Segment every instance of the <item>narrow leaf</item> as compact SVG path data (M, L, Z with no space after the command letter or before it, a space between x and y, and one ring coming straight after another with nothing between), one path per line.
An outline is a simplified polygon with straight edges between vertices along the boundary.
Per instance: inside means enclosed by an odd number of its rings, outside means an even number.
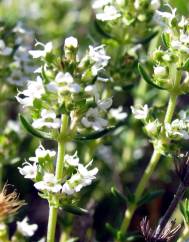
M104 29L100 26L99 21L95 20L94 23L96 29L98 33L102 35L103 37L107 38L112 39L112 36L103 30Z
M78 134L75 138L75 140L82 141L87 140L91 140L100 138L115 130L119 127L123 126L125 123L125 121L122 121L120 122L115 126L102 130L103 131L94 132L88 135L84 135Z
M182 67L183 70L188 71L189 71L189 58L188 58Z
M88 210L78 207L70 205L62 205L64 210L70 213L77 215L85 215L89 214Z
M168 33L167 32L163 32L161 36L163 43L166 48L169 48L170 46L170 37Z
M19 118L22 125L26 130L27 131L34 136L39 138L46 139L52 139L51 135L47 133L37 130L34 128L32 126L25 118L23 115L19 115Z
M150 77L147 72L142 66L139 62L138 67L138 69L140 74L147 83L159 89L165 90L166 89L155 84L154 83L152 79Z
M128 199L118 190L114 187L112 187L111 190L112 194L116 197L121 201L125 203L128 203Z
M158 33L158 31L154 31L156 32L153 32L146 37L146 38L139 40L135 41L134 44L146 44L150 42Z

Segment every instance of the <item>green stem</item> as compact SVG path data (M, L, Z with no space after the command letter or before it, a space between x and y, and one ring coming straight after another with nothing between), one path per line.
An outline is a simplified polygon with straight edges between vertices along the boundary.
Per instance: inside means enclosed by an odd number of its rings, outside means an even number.
M177 241L178 242L185 242L189 237L189 225L185 224L185 227L180 237Z
M135 203L132 204L128 206L127 210L125 212L124 218L121 227L121 231L124 235L125 234L129 226L134 213L136 210L138 201L139 201L148 183L150 178L154 171L161 156L161 155L158 150L157 151L155 147L152 156L148 165L136 189L135 194ZM171 122L175 108L176 105L177 95L173 94L171 94L170 97L166 113L165 117L164 122L169 123Z
M62 115L62 123L60 133L60 139L58 143L58 151L56 167L55 175L57 180L60 181L62 180L63 176L64 161L65 149L65 142L64 137L67 131L68 123L68 116L66 115ZM52 205L50 205L49 216L48 224L47 237L47 242L54 242L55 240L55 236L56 226L57 220L58 208Z

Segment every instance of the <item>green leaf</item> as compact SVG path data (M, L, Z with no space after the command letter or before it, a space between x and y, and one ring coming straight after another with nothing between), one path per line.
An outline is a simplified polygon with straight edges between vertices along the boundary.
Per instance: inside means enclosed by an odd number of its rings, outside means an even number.
M128 199L118 190L114 187L112 187L111 190L112 194L116 197L121 201L125 203L128 203Z
M188 58L182 67L183 70L188 71L189 71L189 58Z
M170 37L168 33L167 32L163 32L161 36L163 43L167 49L168 48L170 47Z
M153 191L149 192L142 197L138 202L138 206L141 206L147 203L148 203L158 197L162 195L164 192L163 190L156 190L158 191Z
M117 125L103 130L102 131L94 132L88 135L84 135L78 134L75 138L75 140L82 141L87 140L91 140L100 138L106 135L111 132L112 132L117 129L117 128L122 126L125 125L125 120L120 122Z
M147 72L142 66L139 62L138 66L138 70L143 79L149 84L159 89L165 90L165 88L159 86L155 84L154 84L153 80L152 80Z
M150 42L158 33L158 31L157 31L150 33L146 38L139 40L135 41L134 44L146 44Z
M32 135L39 138L46 139L52 139L52 136L48 133L47 133L34 129L30 123L26 119L23 115L20 114L19 117L21 123L24 128Z
M85 215L89 214L88 210L78 207L71 205L69 205L65 204L67 205L62 205L64 210L70 213L77 215Z

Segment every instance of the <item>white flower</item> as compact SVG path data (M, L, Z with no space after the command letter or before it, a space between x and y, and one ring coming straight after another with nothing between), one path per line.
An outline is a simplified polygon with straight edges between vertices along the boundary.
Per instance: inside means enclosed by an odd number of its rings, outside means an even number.
M0 55L7 56L11 54L12 50L12 48L6 47L5 43L1 38L0 41Z
M27 89L23 91L18 93L16 97L17 101L21 103L22 105L27 106L32 106L35 99L40 99L45 92L45 90L43 86L42 79L38 76L36 81L28 81L27 85ZM20 97L20 96L24 96L25 97Z
M100 100L97 102L97 105L99 108L100 109L104 111L105 111L111 107L113 102L112 98L106 98L108 99Z
M43 191L45 190L49 192L55 193L59 193L62 188L62 187L58 182L55 176L53 175L55 174L49 173L45 173L44 177L43 175L43 180L36 183L34 185L37 190Z
M29 53L33 58L38 58L43 57L45 58L47 54L51 52L53 48L52 42L48 42L47 44L44 44L40 42L36 42L35 46L39 46L38 45L43 47L45 49L41 50L30 50Z
M96 16L97 19L103 21L111 21L116 19L120 17L121 15L115 7L111 5L106 5L103 10L103 13L97 13Z
M113 0L98 0L94 1L94 2L92 6L95 10L96 9L102 8L107 5L113 2L111 1Z
M118 121L120 121L126 119L127 115L127 113L123 112L121 111L123 111L123 107L122 106L118 106L120 107L113 109L115 108L111 108L109 111L111 117Z
M98 72L106 66L107 66L108 63L110 59L110 56L107 56L104 48L104 45L100 45L102 46L92 47L94 46L89 46L89 51L88 56L89 54L89 59L92 63L93 64L92 69L92 73L95 77L96 76Z
M68 49L72 48L76 49L78 46L78 40L74 37L71 36L71 37L66 38L64 44L64 48L68 48Z
M77 155L77 150L73 156L66 154L64 157L64 159L67 165L68 164L70 166L78 166L79 162L79 157Z
M32 237L37 229L38 227L38 225L36 224L29 224L28 221L29 220L28 217L25 217L22 221L18 221L17 224L17 231L25 237Z
M78 165L78 171L76 174L72 175L70 179L65 182L62 188L62 193L64 193L68 195L72 195L74 192L78 192L84 187L90 185L95 178L98 171L97 167L91 170L86 169L91 165L92 161L86 166L84 166L81 164Z
M152 10L156 10L160 8L160 0L151 0L151 1L150 5Z
M28 162L26 162L22 164L25 165L21 168L22 167L18 167L18 169L20 173L20 174L24 176L24 178L29 179L35 179L37 174L37 166L35 162L33 165Z
M41 118L37 119L33 121L32 126L35 128L40 129L44 127L56 129L60 128L61 124L61 123L60 119L56 118L56 113L52 111L49 111L45 109L44 108L41 112Z
M163 77L165 77L167 75L167 71L165 67L161 66L158 66L154 67L154 75L160 78Z
M149 109L147 104L146 104L142 107L143 106L137 107L135 107L131 106L131 109L133 114L136 119L146 119L148 115Z
M74 81L74 80L72 76L69 72L63 73L64 72L60 72L56 75L55 82L58 83L58 90L63 91L68 91L72 93L79 93L81 90L81 88L79 84L75 82Z
M87 112L85 116L81 119L81 123L87 128L92 128L96 131L99 131L103 129L108 125L108 121L104 119L99 116L99 112L97 108L90 108Z

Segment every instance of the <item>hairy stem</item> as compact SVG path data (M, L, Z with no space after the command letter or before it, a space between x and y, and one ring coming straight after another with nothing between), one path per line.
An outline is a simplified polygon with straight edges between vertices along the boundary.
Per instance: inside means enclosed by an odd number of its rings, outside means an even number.
M148 183L150 178L154 171L158 163L161 156L161 155L158 150L157 151L155 146L151 159L137 187L135 193L135 203L132 204L128 206L127 210L125 212L124 218L122 222L121 229L122 233L125 234L129 226L134 213L137 207L137 204L141 197ZM170 123L172 119L176 104L177 96L178 95L172 94L170 96L168 105L164 121L166 122L164 123Z
M58 150L56 168L55 175L57 180L60 181L62 180L63 176L64 161L65 149L65 144L64 135L65 135L67 131L68 121L68 116L66 115L62 115L62 123L60 133L60 139L58 143ZM54 242L55 240L55 236L56 226L57 220L58 208L52 205L50 205L49 216L48 224L47 237L47 242Z

